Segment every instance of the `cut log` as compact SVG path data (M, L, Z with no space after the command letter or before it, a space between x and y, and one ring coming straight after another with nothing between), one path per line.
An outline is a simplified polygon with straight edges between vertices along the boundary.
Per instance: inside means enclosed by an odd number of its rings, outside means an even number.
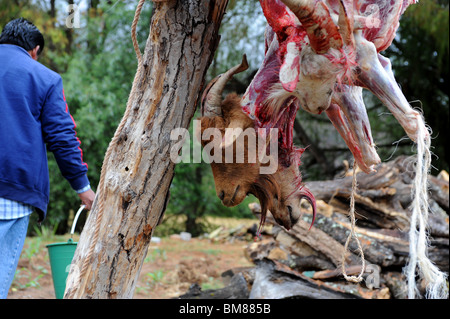
M355 201L355 214L357 219L369 226L383 228L396 229L398 228L406 230L409 225L409 218L404 210L400 211L391 208L386 200L379 200L375 202L366 195L373 195L373 192L369 194L366 192L359 192L354 195ZM351 189L338 189L333 195L328 203L346 215L349 210L349 205L350 201Z
M389 206L397 207L400 202L402 209L407 210L411 202L411 193L414 170L412 170L414 157L401 156L394 160L386 163L379 164L376 168L376 172L369 174L361 172L357 173L358 195L369 198L374 202L380 200L388 202ZM333 180L325 181L315 181L307 182L306 185L314 195L317 200L323 200L328 203L338 190L339 191L350 194L352 183L352 176L347 173ZM429 175L429 180L430 200L435 201L448 215L449 211L449 183L445 177L446 171L441 176L441 178Z
M184 294L176 298L179 299L245 299L249 298L248 284L247 280L242 273L238 273L233 276L228 286L221 289L214 289L206 290L202 291L200 286L196 284L191 285L188 291Z
M383 278L386 283L386 284L390 291L393 298L396 299L406 299L408 294L407 291L407 285L405 276L401 273L395 272L387 272L387 273L383 275Z
M321 283L319 284L313 280L275 261L270 261L266 259L258 262L255 271L255 276L249 298L255 299L273 299L296 298L323 299L357 299L361 297L354 294L348 293L332 286Z

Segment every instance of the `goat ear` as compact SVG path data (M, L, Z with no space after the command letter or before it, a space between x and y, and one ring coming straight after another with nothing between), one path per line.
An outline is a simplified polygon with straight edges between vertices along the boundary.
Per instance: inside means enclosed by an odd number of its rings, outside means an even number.
M232 119L229 124L226 130L222 141L220 145L220 147L225 148L229 146L231 146L244 130L245 120L243 119L237 118L239 119Z
M212 137L209 137L211 138L205 140L203 134L206 129L211 128L215 128L221 131L224 129L224 122L223 118L219 116L213 117L207 117L205 116L200 118L200 125L198 125L194 126L194 133L197 139L203 147L207 144L212 141Z

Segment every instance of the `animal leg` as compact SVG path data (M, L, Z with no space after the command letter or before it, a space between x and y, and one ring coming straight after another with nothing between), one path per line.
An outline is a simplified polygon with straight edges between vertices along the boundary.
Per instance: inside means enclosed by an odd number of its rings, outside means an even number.
M417 137L418 126L423 122L420 120L421 114L417 111L413 110L403 94L394 77L389 59L383 57L377 53L374 45L366 40L362 40L360 36L357 44L359 47L357 60L359 60L360 70L361 71L358 75L358 80L362 86L366 87L380 99L388 108L403 128L412 141L416 141Z
M331 103L329 108L326 111L326 113L332 123L341 136L352 153L358 165L363 171L367 173L374 172L373 167L366 164L363 159L363 154L361 149L354 136L353 136L351 127L348 120L343 112L337 104Z
M370 124L363 99L361 87L344 85L340 89L335 91L333 95L333 102L339 105L340 111L342 111L344 121L339 124L349 126L344 129L348 130L352 137L353 142L357 144L357 147L361 153L357 152L354 153L355 159L357 159L358 164L362 170L368 173L373 171L373 166L381 162L381 161L376 151L371 132ZM339 119L342 115L339 115L337 119L330 118L335 126L339 123ZM329 115L336 117L337 116L336 111L332 111ZM351 141L347 137L346 143ZM361 154L361 158L357 157Z

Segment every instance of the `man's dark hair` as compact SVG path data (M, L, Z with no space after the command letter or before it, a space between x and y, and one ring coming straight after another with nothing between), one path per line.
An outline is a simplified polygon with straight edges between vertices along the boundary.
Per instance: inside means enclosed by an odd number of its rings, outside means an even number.
M27 51L34 49L39 44L39 49L37 53L39 55L42 51L44 47L44 38L42 34L39 30L34 24L27 20L23 18L19 18L11 21L5 25L0 36L0 44L12 44L17 45L21 47Z

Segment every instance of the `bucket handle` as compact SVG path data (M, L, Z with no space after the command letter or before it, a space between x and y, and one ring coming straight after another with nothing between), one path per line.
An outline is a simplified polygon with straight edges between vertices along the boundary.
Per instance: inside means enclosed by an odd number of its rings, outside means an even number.
M79 217L79 216L85 207L85 205L81 205L75 216L72 226L71 231L71 238L72 238L74 233L76 224Z

